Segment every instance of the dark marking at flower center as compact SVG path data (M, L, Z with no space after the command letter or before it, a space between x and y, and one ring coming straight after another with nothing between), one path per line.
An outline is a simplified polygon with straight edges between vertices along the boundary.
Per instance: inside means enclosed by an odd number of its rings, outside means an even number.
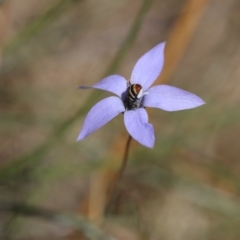
M142 98L143 94L141 94L142 88L142 86L138 84L133 84L129 86L127 90L127 95L125 100L124 103L126 110L133 110L138 108L141 107Z

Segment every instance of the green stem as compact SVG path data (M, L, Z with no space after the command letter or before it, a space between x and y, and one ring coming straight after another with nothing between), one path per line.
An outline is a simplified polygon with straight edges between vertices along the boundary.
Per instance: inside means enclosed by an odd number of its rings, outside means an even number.
M110 190L109 199L106 206L106 212L108 212L112 204L115 200L116 199L118 186L120 183L122 176L127 164L129 153L130 145L132 138L129 134L127 141L124 154L123 157L121 166L118 172L117 177L115 181L111 186Z
M121 178L126 167L129 153L130 145L132 139L133 138L129 135L126 145L124 154L121 167L119 171L118 178L117 182L118 181L119 182Z

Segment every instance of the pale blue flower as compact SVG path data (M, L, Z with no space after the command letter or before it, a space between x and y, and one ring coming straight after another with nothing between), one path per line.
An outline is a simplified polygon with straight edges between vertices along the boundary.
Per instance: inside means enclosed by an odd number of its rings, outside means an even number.
M117 75L112 75L107 77L90 87L81 86L82 89L89 88L94 88L108 91L118 95L106 98L98 102L88 113L77 140L83 140L90 134L104 125L120 113L124 113L124 122L127 130L132 137L141 144L149 148L153 148L155 139L154 134L154 129L152 125L148 123L148 115L145 109L147 107L159 108L166 111L176 111L194 108L203 105L205 102L197 96L193 94L175 87L167 85L159 85L150 87L160 74L162 70L164 62L164 51L165 43L160 43L142 56L137 62L132 72L130 84L139 84L142 88L139 98L140 105L136 109L130 110L126 110L126 98L128 98L129 81L127 81L124 77Z

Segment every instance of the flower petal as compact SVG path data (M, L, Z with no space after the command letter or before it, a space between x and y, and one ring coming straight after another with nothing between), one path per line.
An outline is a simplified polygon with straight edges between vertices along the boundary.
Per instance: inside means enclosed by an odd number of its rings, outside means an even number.
M162 70L164 62L164 51L165 43L160 43L142 56L137 62L133 69L131 78L131 82L132 84L136 84L137 83L141 85L145 91L149 88L159 75Z
M79 88L83 89L94 88L108 91L113 93L119 96L120 97L122 97L122 95L126 90L128 86L128 83L125 78L119 75L111 75L107 77L98 82L92 86L80 86Z
M90 134L104 125L112 119L121 112L124 112L125 110L124 106L120 98L113 96L104 99L97 103L89 112L85 120L81 131L77 139L77 141L82 140L88 136Z
M148 115L145 109L141 108L139 108L139 109L127 111L124 114L124 122L127 130L132 137L141 144L147 147L152 148L153 148L155 139L154 134L154 129L152 125L148 123Z
M150 107L159 108L166 111L177 111L181 110L194 108L202 105L206 103L202 100L202 99L195 95L191 93L181 89L172 86L166 85L159 85L153 87L148 90L149 94L144 96L143 105L145 107Z

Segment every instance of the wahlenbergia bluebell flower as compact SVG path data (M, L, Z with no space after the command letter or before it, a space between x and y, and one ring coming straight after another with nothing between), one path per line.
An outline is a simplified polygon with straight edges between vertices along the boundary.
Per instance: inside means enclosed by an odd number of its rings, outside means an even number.
M148 123L148 115L145 109L147 107L159 108L166 111L176 111L194 108L203 105L205 102L197 96L193 94L175 87L167 85L159 85L150 87L159 75L162 70L164 62L164 51L165 43L160 43L142 56L137 62L133 69L130 82L123 77L118 75L112 75L103 79L91 87L81 86L82 89L93 88L104 90L111 92L117 95L106 98L98 102L88 113L78 137L77 141L85 139L90 134L104 125L120 113L124 113L124 122L127 130L132 137L141 144L149 148L153 148L155 139L154 134L154 129L152 125Z

